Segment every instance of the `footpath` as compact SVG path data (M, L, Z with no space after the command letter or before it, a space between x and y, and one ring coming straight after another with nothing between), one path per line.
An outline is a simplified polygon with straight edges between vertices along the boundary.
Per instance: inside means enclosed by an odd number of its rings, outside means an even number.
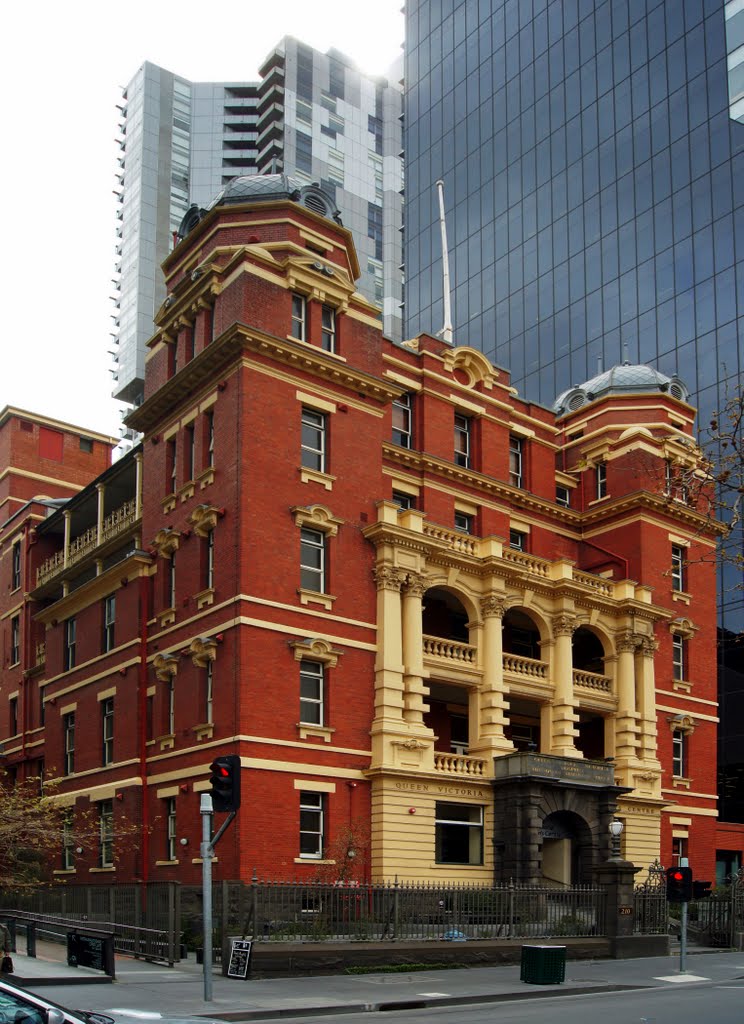
M625 960L601 960L567 961L563 984L528 984L520 980L520 965L385 974L337 975L272 979L230 979L213 974L213 1000L204 1002L203 968L192 960L183 961L172 968L117 956L115 982L90 969L69 967L57 961L14 954L15 975L8 979L68 1008L108 1011L131 1011L142 1019L159 1014L165 1017L200 1017L217 1021L241 1021L431 1007L437 1005L473 1004L655 987L718 984L744 980L744 952L713 951L688 953L685 974L680 974L678 953L662 957Z

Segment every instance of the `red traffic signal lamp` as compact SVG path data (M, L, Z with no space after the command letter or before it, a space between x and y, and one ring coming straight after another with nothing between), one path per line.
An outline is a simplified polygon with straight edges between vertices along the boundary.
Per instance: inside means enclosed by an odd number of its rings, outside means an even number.
M668 902L675 902L679 903L688 902L693 898L693 879L692 868L679 866L666 869L666 894Z
M210 780L212 802L214 811L226 811L230 812L239 810L241 799L241 772L240 759L238 755L224 755L216 757L210 766L211 775Z

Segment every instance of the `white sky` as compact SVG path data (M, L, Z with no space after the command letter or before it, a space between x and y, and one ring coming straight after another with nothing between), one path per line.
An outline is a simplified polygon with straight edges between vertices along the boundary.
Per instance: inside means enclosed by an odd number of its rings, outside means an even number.
M192 80L258 80L257 66L284 35L293 35L322 52L335 46L369 74L384 74L400 53L404 32L401 0L252 0L197 3L192 0L12 0L3 17L0 51L0 193L2 320L0 328L0 410L8 404L116 436L119 424L118 404L111 399L110 346L114 259L116 131L120 91L146 59Z

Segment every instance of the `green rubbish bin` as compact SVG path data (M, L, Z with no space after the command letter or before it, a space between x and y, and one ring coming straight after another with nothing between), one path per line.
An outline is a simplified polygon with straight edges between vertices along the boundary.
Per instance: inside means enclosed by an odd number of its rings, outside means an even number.
M566 947L553 945L527 945L522 947L520 980L529 984L562 984L565 979L565 969Z

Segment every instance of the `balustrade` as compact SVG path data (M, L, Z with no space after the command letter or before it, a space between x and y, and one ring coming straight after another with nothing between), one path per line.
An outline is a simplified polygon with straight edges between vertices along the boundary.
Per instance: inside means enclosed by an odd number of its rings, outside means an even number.
M547 663L534 659L509 653L503 654L503 664L504 672L524 677L543 680L547 678L547 672L548 668Z
M612 683L610 678L604 675L581 670L573 669L573 685L609 693L612 693Z
M423 640L424 656L440 658L461 663L474 664L476 659L476 648L468 644L436 637L424 635Z
M434 751L434 767L436 771L471 777L484 777L486 763L485 759L463 755L438 752Z
M425 523L423 526L424 535L437 540L447 543L450 548L458 553L472 556L476 556L478 548L478 539L458 531L452 531L445 528L430 524Z
M91 526L72 540L68 549L68 566L75 564L91 554L97 547L130 529L136 521L136 499L131 499L110 513L104 520L100 534L95 526ZM60 550L48 557L36 571L36 585L41 586L53 579L64 567L65 562L64 551Z

